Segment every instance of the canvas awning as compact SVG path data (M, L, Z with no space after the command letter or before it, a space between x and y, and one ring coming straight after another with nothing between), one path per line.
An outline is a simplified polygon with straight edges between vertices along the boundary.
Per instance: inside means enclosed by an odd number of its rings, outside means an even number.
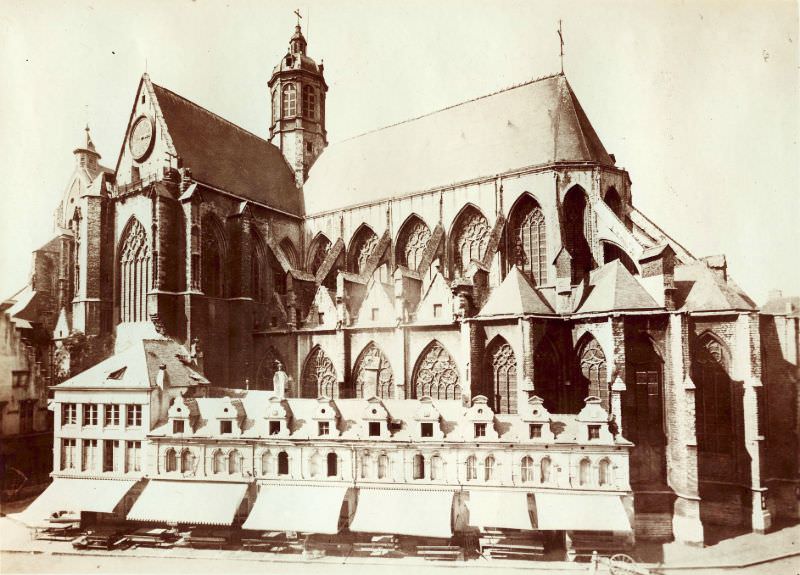
M111 513L120 501L136 482L132 480L110 480L75 478L56 478L38 498L28 506L25 511L17 515L18 519L29 525L45 522L55 514L79 517L81 512L96 512Z
M242 528L255 530L288 531L327 534L335 534L339 532L339 519L344 498L347 491L347 486L303 486L281 485L265 485L261 487L254 505Z
M528 500L528 492L512 490L470 490L467 505L469 512L469 525L477 527L487 527L534 530L530 515Z
M151 480L132 507L127 516L128 520L181 523L213 525L231 525L247 490L247 484L214 482Z
M534 497L536 513L536 528L542 530L618 531L623 532L631 532L631 525L620 496L608 494L535 493Z
M452 515L453 491L427 491L408 489L383 489L361 488L358 493L358 500L354 517L350 526L350 531L359 532L393 534L447 538L452 537Z

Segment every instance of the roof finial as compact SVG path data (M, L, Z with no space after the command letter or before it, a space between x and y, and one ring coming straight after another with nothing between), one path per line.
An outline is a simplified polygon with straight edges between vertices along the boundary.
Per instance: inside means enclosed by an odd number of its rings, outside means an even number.
M296 9L294 12L297 18L296 23L296 25L299 29L300 25L300 20L302 19L302 15L300 13L299 9Z
M560 41L560 64L561 74L564 75L564 42L562 28L562 22L559 18L559 26L558 33Z

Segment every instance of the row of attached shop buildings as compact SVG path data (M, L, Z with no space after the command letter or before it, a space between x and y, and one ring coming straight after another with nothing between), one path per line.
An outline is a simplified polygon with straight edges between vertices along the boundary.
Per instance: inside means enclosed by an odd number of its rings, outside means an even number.
M55 388L53 404L55 427L54 482L21 516L33 528L55 519L80 518L83 524L132 522L176 526L218 525L247 530L333 534L343 531L448 539L483 528L569 532L573 530L606 532L627 542L632 541L633 500L628 477L629 442L615 432L598 398L589 397L578 415L551 415L535 395L515 414L495 414L485 398L477 395L467 407L460 400L288 398L268 391L211 388L183 347L167 339L143 340Z

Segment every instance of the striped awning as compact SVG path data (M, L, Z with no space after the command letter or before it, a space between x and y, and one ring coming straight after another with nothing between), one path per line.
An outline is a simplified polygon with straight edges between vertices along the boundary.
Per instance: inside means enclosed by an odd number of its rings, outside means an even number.
M132 507L127 516L128 520L158 522L215 525L231 525L247 490L247 484L241 483L204 482L180 480L176 481L160 480L151 480Z
M428 491L409 489L395 489L361 488L358 492L358 498L355 514L350 526L350 531L383 534L392 534L446 538L452 537L452 510L454 491Z
M348 488L344 486L307 486L285 485L262 485L255 503L247 519L242 526L245 529L271 531L289 531L326 534L335 534L339 532L339 522L344 498Z
M535 501L537 530L566 530L631 532L631 525L620 496L611 494L583 494L559 493L542 493L538 492L534 495Z
M527 491L507 490L470 490L467 505L469 512L468 522L470 526L534 530L530 515Z
M38 498L28 506L26 510L16 516L19 520L30 525L38 524L46 521L55 515L75 516L79 518L81 512L98 512L109 513L113 512L118 503L135 484L135 480L114 480L74 478L56 478Z

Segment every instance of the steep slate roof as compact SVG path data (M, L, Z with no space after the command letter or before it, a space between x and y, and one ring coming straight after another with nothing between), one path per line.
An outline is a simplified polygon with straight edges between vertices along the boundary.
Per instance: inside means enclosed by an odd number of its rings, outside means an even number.
M301 215L303 210L301 194L296 187L294 177L280 150L274 145L161 86L151 84L177 153L191 170L194 179L239 196L294 214Z
M693 312L702 311L745 310L750 311L758 309L756 305L729 276L726 280L712 270L702 261L695 264L676 266L674 274L674 278L676 290L676 306L683 311Z
M595 313L616 310L645 310L662 308L618 259L614 260L594 271L591 275L588 289L583 295L581 302L574 313Z
M155 386L160 364L166 365L166 379L168 385L179 387L201 384L209 384L208 380L201 375L187 362L181 361L177 356L188 357L187 349L172 340L141 340L134 342L130 346L58 385L57 388L138 388L147 389Z
M488 300L479 313L477 317L506 316L511 316L527 314L542 315L553 315L554 311L543 297L530 283L528 279L517 267L513 266L501 284L493 290Z
M609 166L614 165L564 76L556 75L533 81L424 116L375 131L329 146L316 162L304 187L307 213L314 213L453 184L526 167L562 161L593 162Z

